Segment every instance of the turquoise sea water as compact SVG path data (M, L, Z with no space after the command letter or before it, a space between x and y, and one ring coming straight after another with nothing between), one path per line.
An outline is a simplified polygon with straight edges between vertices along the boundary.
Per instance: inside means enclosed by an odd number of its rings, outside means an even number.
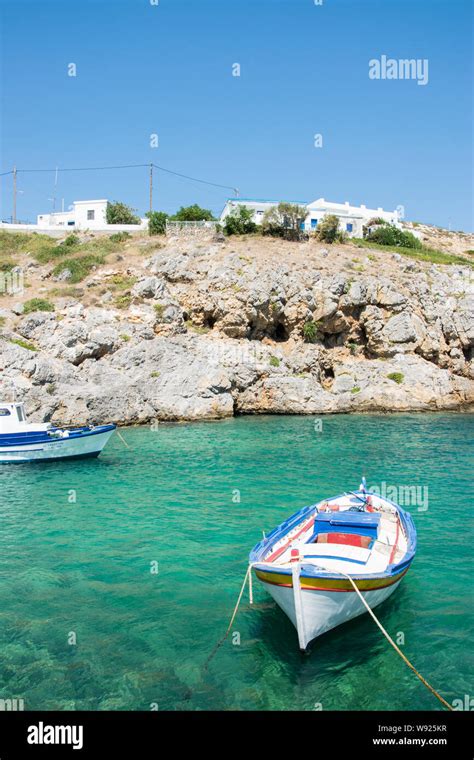
M26 709L150 710L151 704L161 710L252 709L261 710L364 709L438 709L442 707L395 654L367 614L317 639L310 656L300 655L293 626L256 581L254 607L245 596L232 631L240 635L240 645L229 638L205 670L202 665L227 627L246 569L247 554L263 533L304 505L357 486L364 472L370 485L427 487L419 506L410 507L418 530L418 552L413 566L395 594L377 610L382 623L392 635L404 634L404 653L449 702L472 693L472 682L473 534L471 525L474 415L428 414L323 417L321 432L311 417L243 417L217 423L200 423L123 429L128 448L115 435L99 459L34 465L0 466L0 698L24 698Z

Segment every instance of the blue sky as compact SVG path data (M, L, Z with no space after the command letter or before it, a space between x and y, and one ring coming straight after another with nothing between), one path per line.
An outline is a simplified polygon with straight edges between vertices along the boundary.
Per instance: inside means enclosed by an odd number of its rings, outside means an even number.
M326 0L319 6L312 0L160 0L156 7L147 0L0 0L2 27L2 88L1 169L97 166L153 162L173 170L240 189L242 197L313 200L319 197L391 209L403 204L408 219L472 230L472 115L471 6L469 0ZM37 213L51 211L53 194L67 206L75 199L104 198L123 200L144 214L148 206L148 178L146 168L115 171L60 173L56 188L54 173L19 173L18 218L34 220ZM157 172L154 208L170 211L195 201L218 212L231 191L202 185ZM412 80L370 80L368 60L379 57L429 59L429 81L425 87ZM11 215L11 176L2 177L2 219ZM66 75L69 62L77 65L77 77ZM159 135L159 148L150 148L150 134ZM323 148L314 147L314 134L323 134ZM232 64L240 63L241 77L232 76Z

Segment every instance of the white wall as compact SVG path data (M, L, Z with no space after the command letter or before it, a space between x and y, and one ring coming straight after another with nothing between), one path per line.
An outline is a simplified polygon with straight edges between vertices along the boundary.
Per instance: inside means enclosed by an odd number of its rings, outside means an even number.
M102 228L107 225L106 216L108 202L105 200L92 200L88 201L78 201L74 202L74 215L76 228L81 229L95 229ZM88 218L89 213L93 215L93 219Z

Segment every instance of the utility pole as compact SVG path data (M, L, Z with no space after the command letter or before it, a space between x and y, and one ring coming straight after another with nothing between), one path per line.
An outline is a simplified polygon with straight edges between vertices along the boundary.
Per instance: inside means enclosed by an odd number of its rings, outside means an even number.
M17 214L16 210L17 202L17 170L15 165L13 168L13 220L12 224L16 224L17 220Z
M150 163L150 170L149 191L149 208L150 214L153 210L153 163Z

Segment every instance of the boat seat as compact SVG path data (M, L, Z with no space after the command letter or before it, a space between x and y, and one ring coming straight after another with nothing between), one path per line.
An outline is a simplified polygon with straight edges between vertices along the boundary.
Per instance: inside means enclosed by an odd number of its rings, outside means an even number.
M349 563L347 567L351 564L365 565L370 557L372 553L368 548L358 547L352 545L330 544L322 544L310 545L306 544L303 559L310 559L314 560L316 564L318 559L330 560L332 566L336 562Z
M314 543L322 544L326 543L331 544L337 544L365 548L369 548L372 540L370 536L357 534L358 533L348 533L330 532L328 533L321 533L317 534Z

